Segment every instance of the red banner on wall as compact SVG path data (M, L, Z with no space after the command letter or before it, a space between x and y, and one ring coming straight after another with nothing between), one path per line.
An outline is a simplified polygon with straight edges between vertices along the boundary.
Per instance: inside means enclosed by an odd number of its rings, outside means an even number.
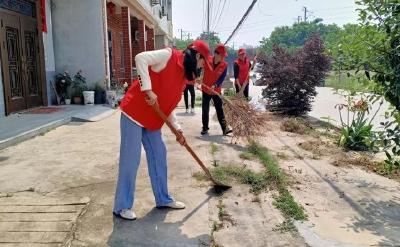
M43 32L47 33L47 29L46 16L46 7L45 0L41 0L40 3L40 15L42 22L42 32Z

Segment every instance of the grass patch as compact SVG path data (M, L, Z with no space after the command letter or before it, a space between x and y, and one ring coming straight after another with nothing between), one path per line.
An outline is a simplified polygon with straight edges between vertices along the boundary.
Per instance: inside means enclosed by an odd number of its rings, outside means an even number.
M225 89L223 92L223 95L227 98L231 98L235 96L236 94L236 90L233 88L227 88L229 89Z
M266 168L270 178L278 187L280 186L284 186L285 176L284 172L281 169L278 164L276 160L270 153L268 149L253 141L251 141L249 147L248 146L248 151L259 158L262 163Z
M307 218L303 208L295 201L293 197L290 193L286 188L286 177L284 172L280 168L274 157L269 153L268 149L253 141L249 145L249 151L255 155L257 155L266 168L270 179L273 179L273 181L277 187L279 194L275 199L274 206L280 210L287 219L304 220Z
M195 106L197 107L201 107L202 105L202 96L200 95L201 96L196 96L195 101Z
M280 129L283 131L300 134L302 135L310 132L312 128L308 122L303 119L299 118L285 118L281 124Z
M218 145L212 142L211 145L211 154L214 155L215 155L216 152L220 150L219 149Z
M239 156L241 159L246 160L250 160L254 159L254 155L252 153L248 152L242 152Z
M281 233L290 232L295 232L296 230L296 228L292 220L286 220L281 223L275 226L277 227L273 228L273 231L277 231Z
M331 87L335 89L339 89L348 90L354 92L372 92L374 87L374 85L372 81L366 80L368 79L364 76L359 79L353 76L349 77L347 76L347 72L342 72L341 76L338 75L340 74L333 74L328 76L325 81L325 86L327 87Z
M250 157L250 153L254 157L258 157L261 162L265 166L266 170L262 172L256 172L245 167L231 166L218 166L214 167L210 170L214 178L220 182L228 184L234 180L250 186L250 191L257 196L261 192L269 188L275 188L279 193L275 198L274 206L280 210L287 220L293 219L298 220L305 220L307 217L302 207L296 203L293 197L287 189L286 175L279 166L274 156L272 156L268 149L253 141L251 141L247 151L246 157ZM196 172L192 176L199 180L208 180L205 174L201 172ZM219 217L224 214L224 206L220 203L218 207L219 211ZM260 201L259 196L254 201Z
M332 163L333 165L338 166L357 166L380 175L383 176L400 181L400 171L398 170L394 171L391 173L388 172L385 166L385 163L376 159L372 154L365 152L339 152L336 156Z
M281 211L286 218L292 218L296 220L305 220L306 216L304 212L304 209L298 204L295 201L293 197L287 189L280 189L279 194L280 195L275 198L275 202L272 204Z
M214 178L219 181L229 184L233 180L240 182L240 183L249 185L251 189L250 189L252 193L258 194L263 190L267 189L271 182L271 178L268 173L264 172L255 172L249 169L244 167L232 166L219 166L212 169L211 172Z
M277 154L276 152L276 157L280 159L281 160L289 160L290 158L286 153L282 152L278 152Z

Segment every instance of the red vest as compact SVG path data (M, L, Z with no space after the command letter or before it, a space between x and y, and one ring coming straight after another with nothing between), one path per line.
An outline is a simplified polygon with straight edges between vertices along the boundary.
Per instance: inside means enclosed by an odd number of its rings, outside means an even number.
M149 73L151 80L152 90L157 96L158 103L162 111L168 116L170 115L180 101L185 85L185 81L183 65L183 53L174 49L172 51L172 55L164 69L156 74L149 66ZM120 105L121 110L148 130L160 130L164 123L162 119L158 115L151 106L146 103L145 99L146 93L141 91L139 81L135 80L125 95Z
M210 66L204 66L204 72L203 83L210 87L212 87L217 81L223 73L229 64L224 60L219 63L216 68L210 67L213 66L213 59L211 56L209 59L210 63ZM202 86L202 91L208 94L213 94L212 92L203 87ZM215 88L216 93L221 93L221 87L217 87L219 88Z
M195 81L194 80L190 81L186 79L185 78L185 83L188 85L195 85Z
M243 61L239 59L235 60L235 62L238 66L239 68L239 72L238 79L240 84L243 85L246 81L246 84L249 80L249 76L250 68L251 68L249 60L246 57L244 61Z

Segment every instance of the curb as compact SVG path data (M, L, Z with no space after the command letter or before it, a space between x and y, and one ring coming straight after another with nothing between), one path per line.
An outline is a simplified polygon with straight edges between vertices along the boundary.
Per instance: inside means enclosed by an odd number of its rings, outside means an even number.
M25 132L1 141L0 142L0 150L4 149L17 144L45 133L56 128L71 122L72 118L68 117L63 119L54 121L50 123L46 124L35 129L31 130Z

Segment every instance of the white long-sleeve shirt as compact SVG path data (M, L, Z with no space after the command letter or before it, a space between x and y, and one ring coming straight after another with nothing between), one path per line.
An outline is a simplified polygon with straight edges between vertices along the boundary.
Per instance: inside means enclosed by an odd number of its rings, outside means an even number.
M141 91L150 90L152 89L151 79L149 73L149 66L153 72L159 72L165 68L168 62L172 55L172 51L169 47L161 50L150 51L139 53L135 58L136 66L139 80L141 89ZM169 116L168 119L174 126L178 131L181 127L176 118L174 110ZM138 125L144 127L139 123L131 118L125 113L124 114Z

